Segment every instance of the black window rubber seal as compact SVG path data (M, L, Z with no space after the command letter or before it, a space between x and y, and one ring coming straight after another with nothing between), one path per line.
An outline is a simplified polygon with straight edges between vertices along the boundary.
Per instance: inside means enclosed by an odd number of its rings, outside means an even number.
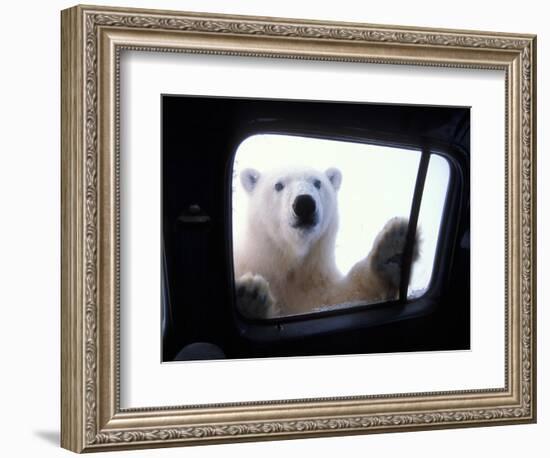
M427 148L423 148L418 169L413 198L409 217L408 226L404 250L401 260L401 270L399 292L399 302L403 304L407 301L407 295L409 284L413 258L414 248L414 243L416 238L418 218L421 205L423 192L429 164L430 157L430 153Z

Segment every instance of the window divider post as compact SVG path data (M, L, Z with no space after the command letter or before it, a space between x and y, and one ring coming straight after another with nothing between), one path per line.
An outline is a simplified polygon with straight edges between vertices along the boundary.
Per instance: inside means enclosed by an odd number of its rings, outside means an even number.
M414 245L416 238L418 220L422 199L423 192L429 164L430 156L431 153L427 147L423 147L417 174L413 198L408 223L408 227L404 249L401 261L401 270L399 292L399 301L404 304L407 299L407 295L412 267L414 251Z

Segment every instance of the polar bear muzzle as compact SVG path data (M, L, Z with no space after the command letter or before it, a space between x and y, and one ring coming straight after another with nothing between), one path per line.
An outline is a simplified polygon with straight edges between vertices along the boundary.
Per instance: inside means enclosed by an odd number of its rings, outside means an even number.
M302 228L311 227L317 224L317 218L316 203L314 199L311 195L307 194L301 194L296 197L294 201L292 206L296 219L295 224L294 222L293 227L298 227Z

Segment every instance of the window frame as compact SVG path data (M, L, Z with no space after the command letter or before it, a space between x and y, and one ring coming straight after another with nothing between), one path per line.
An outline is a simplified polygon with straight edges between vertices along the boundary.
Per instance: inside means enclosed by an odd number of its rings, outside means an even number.
M229 271L231 275L230 284L233 285L232 306L234 322L240 336L254 342L276 342L385 325L430 314L436 307L441 293L447 282L457 235L457 224L464 204L465 172L469 173L469 163L460 165L466 153L455 146L424 135L412 136L346 126L339 126L330 132L312 125L294 126L284 121L257 120L248 125L243 133L234 144L228 177L228 226L230 231L228 251ZM396 300L367 304L362 304L300 314L261 319L245 317L237 310L235 293L234 260L232 241L232 190L234 162L239 147L246 139L256 135L285 135L350 142L412 150L420 152L426 151L428 155L439 155L446 159L449 166L449 179L440 227L431 279L424 293L418 297L404 300L400 297ZM449 260L447 267L441 265L444 258ZM417 205L421 206L422 192ZM417 182L420 171L420 164L417 173ZM411 209L416 204L413 198Z

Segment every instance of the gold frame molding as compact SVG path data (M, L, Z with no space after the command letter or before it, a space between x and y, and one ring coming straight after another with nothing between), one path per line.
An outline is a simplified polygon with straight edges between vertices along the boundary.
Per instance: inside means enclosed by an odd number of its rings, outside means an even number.
M522 423L536 422L536 281L536 209L535 114L536 36L527 35L358 24L87 6L78 6L62 11L62 246L61 367L62 385L61 446L77 452L244 441ZM506 77L506 132L505 243L506 271L505 388L499 389L292 400L143 409L121 409L119 404L118 333L118 125L119 57L122 49L320 60L504 70Z

